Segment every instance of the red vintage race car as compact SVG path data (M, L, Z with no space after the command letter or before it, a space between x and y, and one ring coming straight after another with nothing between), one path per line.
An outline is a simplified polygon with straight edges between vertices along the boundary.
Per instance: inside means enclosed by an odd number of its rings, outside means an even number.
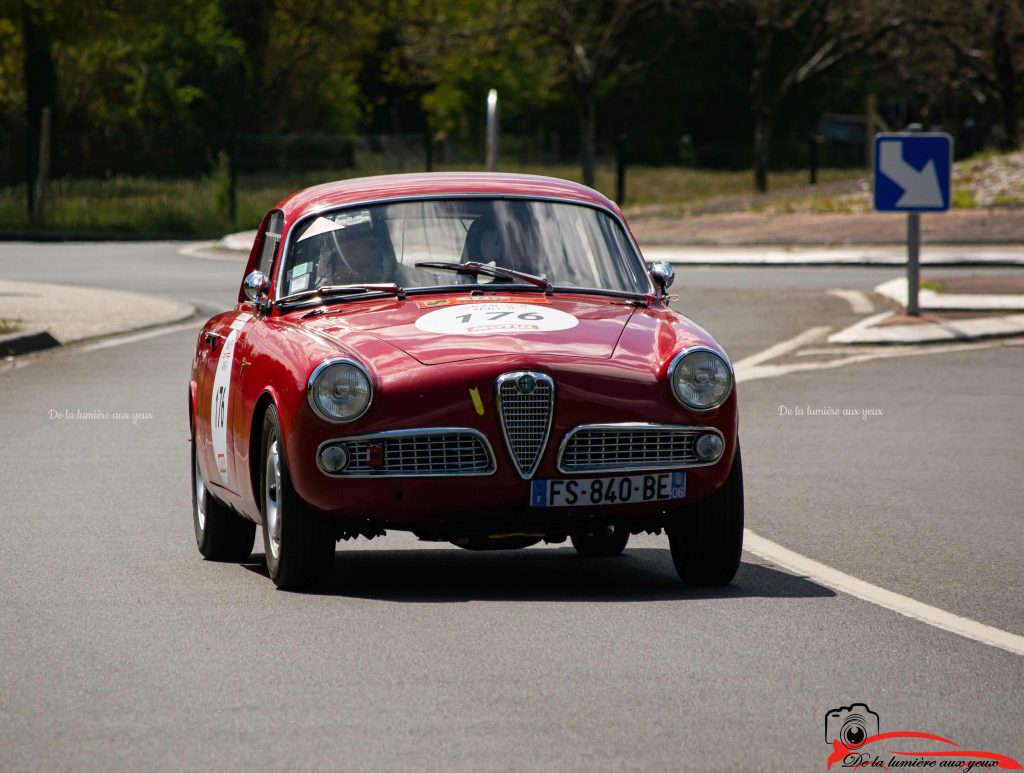
M743 531L742 473L737 433L737 400L731 363L708 333L667 305L672 269L665 263L645 264L618 207L597 192L570 182L535 176L463 173L381 176L320 185L287 197L262 219L234 309L209 319L198 338L189 390L195 535L201 554L212 560L244 560L252 551L256 525L261 525L269 577L281 588L315 587L329 581L339 539L381 536L390 528L472 549L515 548L569 539L584 556L615 556L634 533L666 531L679 577L693 584L728 584L739 566Z

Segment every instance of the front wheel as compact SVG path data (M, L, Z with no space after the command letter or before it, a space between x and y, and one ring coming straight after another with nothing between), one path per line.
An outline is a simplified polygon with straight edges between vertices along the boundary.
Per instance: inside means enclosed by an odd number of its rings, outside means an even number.
M629 531L621 527L611 526L603 526L588 532L581 532L570 535L571 542L576 551L581 555L589 557L612 557L621 554L627 545L630 535Z
M743 540L744 514L742 468L740 452L737 448L731 471L724 485L712 495L693 505L678 509L673 516L678 522L667 528L673 562L680 579L686 584L704 586L727 585L734 577L740 564Z
M191 444L193 522L196 541L200 552L207 560L237 562L243 561L252 553L256 527L254 523L239 516L212 497L199 469L194 431Z
M264 547L268 574L278 588L288 590L321 588L329 582L335 557L335 542L322 516L308 509L299 498L292 487L284 450L278 415L272 405L265 415L263 426L261 484Z

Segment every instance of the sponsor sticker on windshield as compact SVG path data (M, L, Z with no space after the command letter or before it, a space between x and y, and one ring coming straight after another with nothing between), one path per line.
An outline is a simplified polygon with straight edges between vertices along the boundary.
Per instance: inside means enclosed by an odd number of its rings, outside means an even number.
M482 299L471 297L461 297L457 298L435 299L420 301L416 303L417 307L422 308L435 308L454 305L469 304L479 304ZM512 303L521 302L521 298L501 296L486 297L486 303ZM551 302L546 298L539 297L530 299L531 304L547 304Z
M335 215L331 218L321 216L316 219L296 241L301 242L308 238L358 225L369 224L371 220L369 210L360 210L353 212L345 212Z
M522 303L472 303L443 307L429 312L420 317L415 324L417 328L426 332L447 335L468 335L513 334L557 331L570 329L578 325L578 320L575 316L554 308Z

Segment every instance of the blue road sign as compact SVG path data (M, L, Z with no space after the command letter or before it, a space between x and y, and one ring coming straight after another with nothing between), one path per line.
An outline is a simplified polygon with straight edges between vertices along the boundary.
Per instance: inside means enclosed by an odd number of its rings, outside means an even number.
M946 133L887 133L875 135L874 206L876 211L907 212L945 211L950 208L951 198L952 138Z

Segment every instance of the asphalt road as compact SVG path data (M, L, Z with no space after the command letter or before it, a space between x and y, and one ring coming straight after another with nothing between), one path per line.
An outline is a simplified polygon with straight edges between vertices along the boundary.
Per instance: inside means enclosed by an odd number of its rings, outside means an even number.
M195 549L190 518L186 386L195 329L84 353L61 352L19 369L0 369L0 504L5 531L0 542L0 770L825 770L824 713L860 701L879 714L882 730L922 730L1024 761L1024 658L905 617L746 555L736 582L722 591L690 591L677 585L664 537L635 538L620 559L585 559L561 546L482 554L417 542L403 535L339 545L333 587L319 595L278 593L264 574L260 542L249 564L204 563ZM804 371L740 384L748 527L763 537L875 585L1018 635L1024 634L1021 471L1024 466L1024 345L992 345ZM677 274L678 307L712 331L737 362L815 326L838 329L858 319L846 301L826 294L828 288L867 289L898 272L878 269L688 269ZM0 245L0 276L149 292L214 309L232 302L241 273L239 264L182 257L173 244L85 245ZM843 357L823 343L811 342L778 361L808 364ZM58 419L59 411L120 411L135 420ZM810 415L809 408L858 409L859 416Z

